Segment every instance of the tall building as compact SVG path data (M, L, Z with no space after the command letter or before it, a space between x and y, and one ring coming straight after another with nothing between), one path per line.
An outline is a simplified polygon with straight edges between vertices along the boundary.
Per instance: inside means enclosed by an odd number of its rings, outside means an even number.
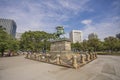
M0 27L1 25L4 29L5 27L6 32L11 35L15 38L17 25L16 24L14 20L8 19L0 19Z
M98 38L97 34L96 33L92 33L88 35L88 39L91 39Z
M120 39L120 33L118 33L117 35L116 33L116 38Z
M78 43L82 42L82 31L78 30L72 30L70 33L70 39L72 43L73 43L80 42Z

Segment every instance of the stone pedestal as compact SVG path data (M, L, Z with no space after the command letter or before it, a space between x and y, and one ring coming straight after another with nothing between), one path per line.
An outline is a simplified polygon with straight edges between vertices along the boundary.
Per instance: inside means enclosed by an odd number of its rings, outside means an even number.
M59 41L54 41L51 43L50 52L52 54L60 54L71 53L71 42L68 40L57 40Z

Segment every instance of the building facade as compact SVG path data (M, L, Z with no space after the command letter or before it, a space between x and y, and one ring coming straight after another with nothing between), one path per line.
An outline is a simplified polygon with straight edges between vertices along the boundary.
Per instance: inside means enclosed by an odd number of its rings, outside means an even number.
M80 42L78 43L82 42L82 31L78 30L72 30L70 33L70 39L72 43L73 43Z
M14 20L8 19L1 19L0 17L0 27L1 25L4 29L5 27L6 32L15 38L17 25L16 24Z
M97 34L96 33L92 33L88 35L88 39L94 39L98 38Z

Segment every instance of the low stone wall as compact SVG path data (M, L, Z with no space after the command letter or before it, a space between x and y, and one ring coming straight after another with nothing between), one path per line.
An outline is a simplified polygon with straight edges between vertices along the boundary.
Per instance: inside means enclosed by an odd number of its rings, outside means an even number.
M64 55L57 54L55 55L54 56L47 53L48 54L40 54L34 53L32 54L26 54L26 57L25 58L38 61L52 64L63 66L77 69L78 68L96 59L97 58L97 54L95 53L80 54L70 54L70 56L72 57L68 58Z

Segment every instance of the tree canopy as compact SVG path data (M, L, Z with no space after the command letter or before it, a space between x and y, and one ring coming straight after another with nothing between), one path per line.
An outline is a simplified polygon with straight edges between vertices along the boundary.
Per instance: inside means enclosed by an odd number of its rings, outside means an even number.
M115 51L120 51L120 40L117 35L117 37L108 36L110 37L107 37L103 40L105 41L100 41L100 39L98 39L98 37L89 38L88 40L83 40L83 42L79 43L73 43L71 44L72 48L72 49L76 50L87 51L112 51L110 52Z
M6 32L4 28L3 29L1 25L0 30L0 50L1 56L3 56L5 51L7 50L10 51L16 51L20 48L19 47L17 40L16 40L10 35Z
M45 50L49 50L50 46L50 39L54 38L53 37L53 34L47 33L43 31L29 31L27 32L26 32L22 35L20 43L21 50L30 51L34 52L38 52L42 50L47 51Z

